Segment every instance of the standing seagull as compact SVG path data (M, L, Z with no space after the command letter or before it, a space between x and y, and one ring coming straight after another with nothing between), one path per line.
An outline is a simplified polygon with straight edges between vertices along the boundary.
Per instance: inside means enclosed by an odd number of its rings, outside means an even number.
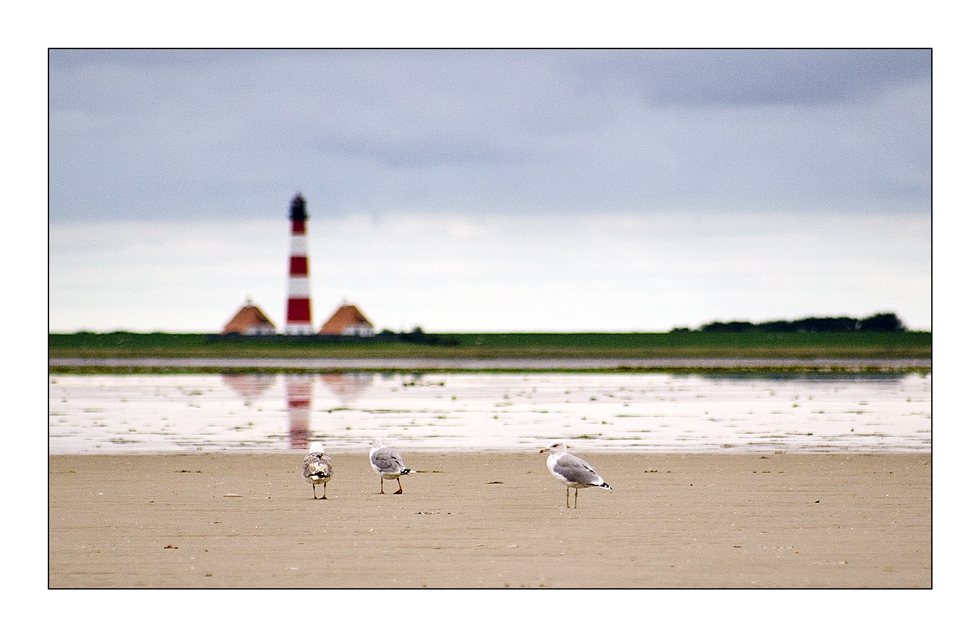
M403 492L400 482L400 476L412 473L405 466L401 456L398 452L384 445L380 438L374 438L369 456L372 467L381 477L381 494L384 494L383 486L385 479L397 479L399 488L394 494L402 494Z
M566 485L566 507L570 509L568 499L570 487L576 489L575 506L577 510L577 497L579 489L590 487L599 487L611 491L611 487L606 483L589 464L577 457L568 453L566 445L560 442L556 442L546 448L542 449L538 453L549 452L547 463L548 468L554 477Z
M332 468L329 456L325 455L322 443L314 441L311 445L308 455L305 456L303 463L303 474L306 479L313 484L314 499L317 499L316 494L316 484L323 484L324 486L322 499L326 499L325 491L326 483L332 478Z

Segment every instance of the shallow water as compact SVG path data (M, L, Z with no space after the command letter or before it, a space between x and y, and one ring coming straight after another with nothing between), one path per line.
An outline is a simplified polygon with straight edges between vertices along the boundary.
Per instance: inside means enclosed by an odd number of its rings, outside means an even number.
M51 454L259 451L281 452L305 450L312 439L322 441L328 452L366 451L375 435L400 449L534 451L559 438L577 450L665 452L902 452L931 450L931 374L831 375L796 376L566 373L479 373L409 374L348 373L344 374L299 374L51 375L49 390L49 449Z

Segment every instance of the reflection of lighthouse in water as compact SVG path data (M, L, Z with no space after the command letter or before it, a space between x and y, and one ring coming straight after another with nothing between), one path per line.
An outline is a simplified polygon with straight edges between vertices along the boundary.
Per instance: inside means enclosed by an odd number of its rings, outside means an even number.
M294 449L306 449L309 436L309 426L315 376L307 374L290 374L285 376L286 393L289 422L289 433L290 447Z

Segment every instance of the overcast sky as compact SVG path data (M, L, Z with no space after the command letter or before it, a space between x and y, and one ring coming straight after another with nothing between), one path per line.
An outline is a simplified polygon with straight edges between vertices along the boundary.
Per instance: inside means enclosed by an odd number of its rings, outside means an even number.
M931 328L931 53L927 50L107 50L52 50L49 57L50 330L218 331L249 296L281 327L284 320L289 200L299 191L308 201L314 319L317 329L344 299L355 302L379 329L423 327L428 331L658 331L716 320L768 320L895 311L913 328Z

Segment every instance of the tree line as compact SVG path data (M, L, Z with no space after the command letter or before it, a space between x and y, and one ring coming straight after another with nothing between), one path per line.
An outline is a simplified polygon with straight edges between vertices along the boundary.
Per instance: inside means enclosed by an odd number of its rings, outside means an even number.
M895 313L879 313L860 319L845 317L811 317L795 320L780 320L755 323L744 321L718 322L707 323L699 327L697 331L734 333L743 332L891 332L904 332L908 329ZM688 331L686 327L674 331Z

